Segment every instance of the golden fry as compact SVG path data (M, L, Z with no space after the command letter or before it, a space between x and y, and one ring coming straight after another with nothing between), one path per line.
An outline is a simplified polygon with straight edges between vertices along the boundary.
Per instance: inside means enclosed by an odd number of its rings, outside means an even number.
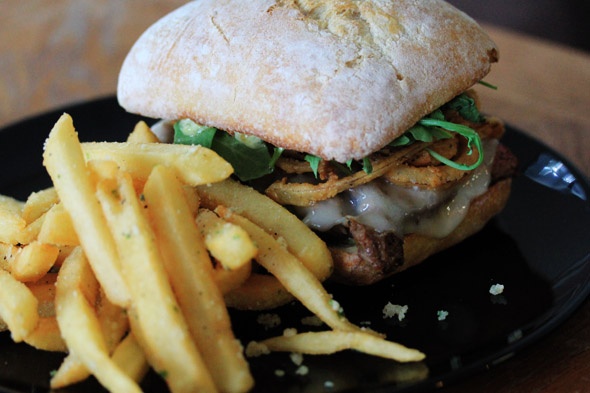
M129 294L119 268L119 260L116 247L101 211L94 192L94 185L91 180L86 166L82 149L70 116L64 113L53 128L45 144L44 159L44 164L52 179L54 185L62 203L71 218L74 227L95 274L111 301L121 306L125 306L129 300Z
M94 309L85 296L86 279L92 274L91 269L82 251L79 247L65 260L60 270L56 285L56 314L60 330L70 352L75 354L97 379L102 385L112 392L141 392L139 386L119 369L110 358L97 316Z
M197 216L197 224L203 236L207 249L215 259L218 262L226 269L231 270L238 268L247 263L256 256L258 250L250 238L247 232L240 227L227 222L222 219L213 212L206 209L202 209Z
M37 238L38 241L50 244L66 246L75 246L80 244L77 233L76 233L69 215L61 203L59 203L54 205L45 213L43 222L39 231Z
M9 270L9 265L13 260L20 248L12 244L0 242L0 268L5 270Z
M175 169L178 176L185 184L195 186L220 181L230 176L233 172L232 166L210 149L200 146L195 146L155 143L140 144L124 142L119 143L99 142L83 143L84 153L88 160L108 160L115 161L120 169L131 174L134 179L145 181L156 165L167 165Z
M335 309L333 300L323 287L321 282L293 255L275 239L261 228L247 219L220 206L216 209L221 217L244 228L258 246L260 250L256 260L274 276L280 281L283 286L305 306L329 326L333 328L348 331L356 331L361 329L351 323Z
M25 221L30 224L44 214L55 204L59 202L59 198L54 187L51 187L40 191L31 193L24 204L22 211L22 216Z
M62 337L57 321L55 317L44 317L39 319L37 327L23 340L28 344L39 350L58 352L67 352L67 347Z
M21 241L21 234L24 230L27 224L22 215L22 210L24 203L7 196L0 195L0 221L3 225L0 225L0 243L17 244Z
M125 310L113 304L102 294L97 301L98 304L96 312L99 325L101 329L108 354L111 354L120 342L128 327L128 320ZM58 389L84 380L90 376L90 372L81 360L75 353L70 353L62 362L60 366L53 376L51 382L52 389ZM114 361L126 374L126 366ZM92 281L92 279L83 280L81 281ZM95 295L90 299L97 299ZM86 288L86 292L92 289ZM90 284L90 288L94 286ZM94 289L98 292L98 288Z
M408 348L400 344L378 337L371 333L359 331L354 332L334 331L325 331L323 332L313 332L301 333L293 335L285 335L266 339L260 342L271 351L282 351L306 354L325 355L334 353L345 350L354 350L368 354L394 360L400 362L410 362L421 361L425 357L423 353L415 349Z
M252 273L242 285L235 288L225 294L225 298L226 304L230 307L243 310L265 310L275 308L294 300L294 296L272 275Z
M165 378L172 392L196 391L215 392L215 386L191 337L167 277L154 235L144 214L144 209L137 197L130 176L122 173L118 181L103 181L98 184L97 194L117 245L118 251L121 257L122 267L132 298L128 311L132 330L140 342L152 367Z
M225 295L239 288L243 287L250 277L252 269L252 262L248 262L238 267L231 270L227 270L218 264L213 271L213 279L215 284L223 295ZM226 302L227 298L225 298Z
M52 267L56 261L60 250L56 246L35 241L21 248L10 265L10 272L16 279L22 282L33 282L43 277Z
M249 372L248 365L242 355L242 350L233 333L223 298L213 279L212 264L199 230L184 196L182 188L173 171L163 166L156 166L146 183L144 193L149 215L164 259L164 265L190 330L200 350L217 387L223 392L246 392L253 386L253 379Z
M285 241L290 252L296 256L316 277L322 281L331 275L333 267L331 254L324 242L299 219L289 211L266 196L251 188L232 180L228 179L221 182L197 188L200 195L203 206L213 210L220 205L226 206L256 224L270 234Z
M126 142L133 143L158 143L159 141L158 137L154 134L148 125L143 121L139 121L135 126L133 130L129 135Z
M33 295L37 298L38 304L38 315L43 318L55 317L55 285L57 277L57 273L49 273L40 279L34 282L30 282L26 284Z
M149 365L145 356L145 354L142 348L132 332L130 332L116 347L112 355L113 360L129 377L138 382L141 381L149 369Z
M4 270L0 269L0 317L9 328L13 341L18 342L23 340L36 328L39 318L37 310L38 306L38 301L28 287L14 278L11 274Z

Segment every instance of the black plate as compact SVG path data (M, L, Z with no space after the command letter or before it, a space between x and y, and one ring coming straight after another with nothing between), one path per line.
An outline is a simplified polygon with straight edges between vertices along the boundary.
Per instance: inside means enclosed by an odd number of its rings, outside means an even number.
M421 349L428 355L424 363L403 365L353 352L346 352L331 356L304 356L304 363L309 369L308 375L298 375L296 366L286 354L276 354L251 360L251 367L257 382L255 391L308 392L391 392L432 390L439 381L451 382L498 363L541 338L571 315L590 292L590 210L588 181L559 155L540 143L509 127L504 140L520 159L521 173L514 183L512 196L506 209L481 232L458 246L436 256L419 266L372 287L354 289L330 284L329 288L353 322L362 324L369 320L372 328L387 334L390 339ZM123 140L140 118L124 113L112 96L46 114L6 127L0 135L0 193L24 199L32 192L51 185L41 160L43 142L60 114L65 111L71 114L82 140ZM63 355L37 351L23 344L14 344L6 332L0 335L0 385L10 392L47 392L50 372L58 367ZM234 329L244 343L252 339L278 334L286 327L301 327L300 319L308 313L294 303L275 311L283 318L281 326L267 331L256 322L257 313L232 312ZM382 309L388 302L409 306L405 320L383 319ZM162 391L163 383L151 373L142 384L146 392ZM102 391L94 380L64 390L68 392ZM497 283L503 284L506 290L499 296L489 295L489 287ZM437 319L437 310L448 310L448 317L443 322ZM284 370L284 375L276 376L276 370Z

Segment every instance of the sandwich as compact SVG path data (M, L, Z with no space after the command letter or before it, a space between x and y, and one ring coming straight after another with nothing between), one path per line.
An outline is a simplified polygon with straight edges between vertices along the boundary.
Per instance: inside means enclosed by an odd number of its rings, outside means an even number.
M174 143L200 144L213 149L233 165L236 180L253 187L289 209L326 241L334 260L334 279L354 285L369 285L410 267L480 231L506 205L517 160L500 141L505 129L500 120L482 114L474 85L487 85L483 80L499 57L496 45L473 19L442 0L249 0L200 0L190 2L160 19L143 33L126 56L119 77L117 94L120 105L129 112L156 119L169 126Z

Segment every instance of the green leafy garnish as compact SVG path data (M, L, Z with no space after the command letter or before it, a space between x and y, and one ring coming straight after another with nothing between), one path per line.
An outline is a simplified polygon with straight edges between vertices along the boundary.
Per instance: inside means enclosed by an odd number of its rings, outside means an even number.
M184 119L174 124L174 143L193 145L201 145L213 150L233 166L235 175L242 181L247 181L262 177L267 174L272 173L276 162L284 149L271 147L258 138L239 134L233 136L225 132L217 132L217 128L201 126L190 120ZM272 154L269 152L272 148Z
M494 90L498 90L498 87L485 81L481 80L478 83L486 87L490 88Z
M373 168L371 163L368 157L364 157L362 161L363 165L363 171L368 174L372 173Z
M483 121L484 117L480 113L473 99L465 94L461 94L445 106L456 111L465 119L471 121L475 123L479 123Z
M467 145L469 149L468 155L473 154L473 145L477 148L479 155L478 159L473 165L466 165L457 163L439 154L431 149L426 149L430 155L444 164L457 169L464 170L471 170L477 168L483 161L483 152L481 139L476 131L467 126L450 122L445 120L443 112L439 109L422 119L402 135L389 144L392 146L406 146L418 141L421 142L432 142L443 139L451 138L453 133L459 134L467 139ZM445 107L456 111L465 119L475 122L482 122L484 119L477 108L473 99L465 94L461 94L445 105Z
M318 170L322 159L320 157L313 155L308 154L304 156L304 160L308 162L316 178L318 177Z
M467 139L467 145L469 149L468 155L473 154L473 146L474 144L479 153L478 159L473 165L466 165L455 162L437 153L431 149L426 150L435 158L444 164L454 168L467 171L477 168L483 161L483 149L481 139L476 131L467 126L446 121L438 120L436 119L424 118L418 122L422 125L430 127L439 127L452 132L460 134Z
M231 135L212 127L200 125L189 119L184 119L174 123L174 144L200 145L212 149L233 166L235 175L243 182L256 179L273 172L277 161L285 149L273 146L254 136L238 133ZM401 136L390 143L393 147L410 145L415 142L432 142L453 137L453 133L457 133L466 138L468 142L469 154L472 154L474 145L480 153L477 162L472 165L465 165L454 162L430 149L426 149L432 156L444 164L462 170L471 170L480 165L483 160L483 155L480 136L474 130L466 126L447 121L442 110L438 109L422 119ZM456 111L464 118L473 122L483 122L483 117L479 112L473 99L465 94L461 94L444 106ZM322 159L317 156L308 154L304 158L309 164L317 179L319 167ZM358 161L364 171L369 175L373 170L371 161L366 157ZM353 164L355 160L346 161L346 166L338 164L339 169L353 172Z
M201 145L208 148L211 148L217 129L213 127L203 126L196 123L188 119L184 119L175 123L173 127L174 129L174 143L178 144L193 145Z

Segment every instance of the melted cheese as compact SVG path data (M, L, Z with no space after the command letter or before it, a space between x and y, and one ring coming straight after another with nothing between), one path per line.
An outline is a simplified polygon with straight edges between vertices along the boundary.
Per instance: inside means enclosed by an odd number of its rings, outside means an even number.
M381 231L392 231L400 236L410 233L416 233L427 236L440 238L449 235L464 219L472 200L486 191L490 183L490 168L498 141L491 141L484 144L485 162L458 183L455 187L443 191L423 189L416 187L401 187L380 179L342 193L333 198L320 202L311 207L299 208L297 213L308 226L315 230L326 231L339 224L344 223L350 218Z

